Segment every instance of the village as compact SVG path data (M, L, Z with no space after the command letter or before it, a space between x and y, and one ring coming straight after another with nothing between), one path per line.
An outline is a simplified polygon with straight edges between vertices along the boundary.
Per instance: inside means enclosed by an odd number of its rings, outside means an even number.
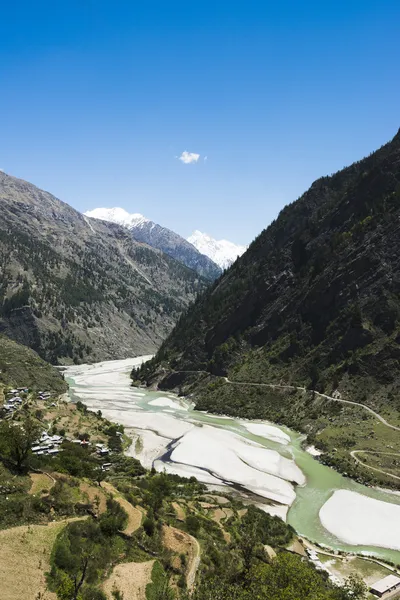
M31 452L37 456L57 456L62 450L62 445L64 441L84 447L91 448L92 442L88 440L89 436L85 427L79 438L75 437L67 432L68 414L72 410L76 412L74 405L53 397L50 391L46 391L30 392L29 388L23 387L13 388L6 392L4 404L0 408L0 420L17 420L21 410L34 407L36 415L45 410L47 416L56 417L46 422L47 428L42 430L39 438L34 441L31 447ZM94 445L95 453L100 459L105 458L112 454L112 450L107 447L106 443L97 441ZM67 413L59 433L55 433L53 422L59 420L62 413ZM104 472L110 469L111 463L107 462L100 465ZM117 436L122 437L122 432L116 432ZM88 412L87 415L90 420L90 413Z

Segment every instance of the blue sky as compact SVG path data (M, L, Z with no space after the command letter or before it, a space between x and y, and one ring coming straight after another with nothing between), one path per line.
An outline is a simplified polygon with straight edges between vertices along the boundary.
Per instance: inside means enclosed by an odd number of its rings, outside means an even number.
M0 18L0 168L11 174L29 180L82 211L100 206L120 206L148 217L186 236L195 228L240 243L247 243L267 226L285 204L297 198L318 177L333 172L373 151L392 137L399 127L400 87L400 4L397 0L239 1L200 2L68 0L2 2ZM185 151L201 155L196 163L186 164L177 158Z

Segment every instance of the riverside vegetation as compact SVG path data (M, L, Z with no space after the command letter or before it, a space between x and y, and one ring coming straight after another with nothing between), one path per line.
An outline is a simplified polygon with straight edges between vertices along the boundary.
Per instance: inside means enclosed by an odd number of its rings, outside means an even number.
M61 600L108 600L124 598L123 591L137 589L137 579L141 564L150 565L138 598L149 600L195 599L200 600L248 600L255 598L274 600L354 600L365 597L365 585L352 576L341 589L335 586L307 560L286 550L295 537L294 530L277 517L273 517L224 493L211 493L194 478L187 479L154 471L146 472L137 460L123 455L127 442L122 426L111 423L79 402L74 406L58 396L65 384L57 371L49 366L39 372L44 378L29 382L33 387L24 387L22 408L0 422L0 571L2 575L2 599L44 600L51 591ZM65 439L57 456L35 456L30 449L43 430L61 434ZM18 578L14 572L15 556L24 557L25 579ZM107 458L107 469L96 451L96 442L113 450ZM22 367L14 377L4 381L5 396L13 382L20 386L24 371ZM49 397L38 398L36 386L43 387L48 384ZM22 355L32 359L33 353L22 348ZM116 570L126 576L113 577ZM70 438L83 443L73 443Z
M368 157L333 175L317 180L303 196L283 209L276 220L256 238L247 251L226 273L201 295L180 319L154 359L132 373L134 381L192 396L199 410L251 418L268 419L305 432L309 441L324 452L321 460L362 482L399 488L400 469L397 430L386 427L365 410L321 397L314 390L364 404L376 411L395 427L399 427L400 391L399 365L400 355L400 244L398 223L400 208L400 130L393 140ZM225 378L231 382L291 385L306 388L295 390L229 384ZM368 451L358 455L364 465L354 459L353 451ZM380 468L384 473L369 468Z

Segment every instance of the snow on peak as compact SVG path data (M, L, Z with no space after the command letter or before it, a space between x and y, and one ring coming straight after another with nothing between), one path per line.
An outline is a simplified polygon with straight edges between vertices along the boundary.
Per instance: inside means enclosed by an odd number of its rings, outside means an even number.
M129 214L125 209L118 207L112 208L97 208L90 211L86 211L83 215L93 218L112 222L131 229L135 227L141 227L150 220L138 213Z
M207 256L223 269L227 268L240 256L246 251L247 247L245 246L238 245L226 240L216 240L207 234L199 231L195 230L188 240L192 245L196 247L198 251Z

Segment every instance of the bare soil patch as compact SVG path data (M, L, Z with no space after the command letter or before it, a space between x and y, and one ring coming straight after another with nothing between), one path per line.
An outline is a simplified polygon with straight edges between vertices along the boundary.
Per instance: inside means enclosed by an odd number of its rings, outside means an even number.
M303 545L299 540L300 539L296 538L294 540L288 548L288 550L289 550L298 554L302 556L307 556L305 549Z
M132 563L121 563L114 568L110 576L104 584L103 588L108 599L113 600L112 592L116 590L120 591L123 596L124 600L145 600L146 596L146 587L151 581L151 577L154 560L141 563L130 562Z
M198 541L192 536L185 532L170 526L163 526L163 541L166 548L178 554L185 554L187 557L187 566L186 579L189 590L193 588L196 574L200 560L200 547Z
M80 490L84 497L86 497L91 504L95 505L98 498L98 513L99 515L106 511L106 505L107 497L105 493L100 486L94 486L84 482L80 484Z
M176 516L179 521L185 521L186 517L185 511L184 510L182 506L178 503L177 502L173 502L172 505L173 509L175 510Z
M31 495L40 495L45 490L49 490L54 486L54 482L50 476L43 473L30 473L29 476L32 482L31 487L28 493Z

